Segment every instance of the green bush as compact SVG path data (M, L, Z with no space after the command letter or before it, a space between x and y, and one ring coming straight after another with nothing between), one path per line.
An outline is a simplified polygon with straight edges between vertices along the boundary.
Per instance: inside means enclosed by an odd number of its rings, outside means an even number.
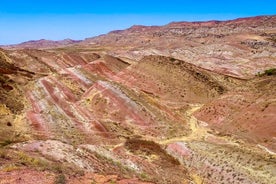
M174 58L170 58L171 63L172 62L176 61L176 59Z
M271 68L266 70L262 73L258 72L257 76L258 75L260 77L265 76L269 76L276 75L276 68Z
M265 72L265 75L271 76L272 75L276 75L276 68L270 68L272 69L265 70L264 74Z

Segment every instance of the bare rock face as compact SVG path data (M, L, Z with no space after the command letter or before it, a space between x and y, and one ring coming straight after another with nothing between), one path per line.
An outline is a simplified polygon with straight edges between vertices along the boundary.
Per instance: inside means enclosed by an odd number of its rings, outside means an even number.
M225 21L193 22L174 22L164 26L134 26L126 30L114 31L108 34L75 43L69 40L62 43L44 41L29 42L0 51L0 181L4 183L131 183L143 184L150 183L213 183L268 184L276 182L276 118L276 80L275 75L276 61L275 48L276 16L265 16Z

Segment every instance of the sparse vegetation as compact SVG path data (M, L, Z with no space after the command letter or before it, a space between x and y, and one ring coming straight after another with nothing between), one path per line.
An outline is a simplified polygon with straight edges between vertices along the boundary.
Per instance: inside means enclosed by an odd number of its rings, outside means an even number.
M261 73L262 72L258 72L257 76L261 77L264 76L269 76L276 75L276 68L271 68L269 69L268 69Z
M172 62L176 61L176 59L174 58L170 58L171 63Z
M268 40L272 41L272 42L276 43L276 35L272 35Z
M66 178L64 174L61 174L57 176L55 180L55 183L53 184L66 184Z
M147 173L143 172L140 174L140 179L144 181L149 181L150 178Z
M272 69L265 70L265 72L264 73L269 76L272 75L276 75L276 68L270 68Z
M5 150L0 149L0 158L4 159L7 158L7 151Z
M46 161L45 161L41 159L33 157L30 156L23 152L19 152L18 154L18 158L19 158L21 164L34 167L37 168L44 168L44 169L50 166L49 165Z
M18 169L19 167L13 164L11 164L6 166L1 170L5 172L10 172Z
M108 183L113 184L117 184L116 180L113 180L113 179Z
M3 142L0 142L0 147L4 147L13 143L15 142L9 139L6 139L8 140L4 140Z

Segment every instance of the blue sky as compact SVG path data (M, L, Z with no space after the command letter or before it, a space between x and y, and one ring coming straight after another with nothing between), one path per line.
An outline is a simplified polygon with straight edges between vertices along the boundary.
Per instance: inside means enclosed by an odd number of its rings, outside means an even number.
M173 21L187 21L218 20L226 20L235 18L262 15L276 15L276 5L275 0L233 0L225 1L219 0L215 1L201 0L171 0L167 1L157 0L89 0L1 0L0 5L0 44L11 44L18 43L29 40L44 39L60 40L68 38L77 39L82 39L106 33L112 30L123 29L127 28L135 24L150 25L163 25Z

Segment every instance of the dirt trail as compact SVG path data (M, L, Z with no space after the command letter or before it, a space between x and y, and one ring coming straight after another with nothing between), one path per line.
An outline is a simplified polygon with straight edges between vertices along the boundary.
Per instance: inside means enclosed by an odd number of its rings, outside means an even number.
M158 141L156 141L160 144L166 145L171 143L185 141L201 140L210 135L208 132L208 128L205 127L201 125L199 125L199 122L192 114L203 106L202 104L191 104L191 108L190 109L186 111L185 116L186 120L189 124L191 131L190 135L187 136L177 137L170 139Z
M275 160L271 152L269 157L265 157L266 154L259 151L261 150L254 149L249 145L243 143L242 141L230 136L225 136L213 134L211 129L208 128L205 124L194 117L193 113L201 108L202 104L191 104L190 107L185 114L186 121L189 125L191 133L187 136L177 137L170 139L157 141L159 144L168 146L167 151L188 168L191 177L194 183L217 183L217 181L231 183L235 183L239 184L244 183L253 183L257 181L256 183L274 183L271 181L275 181ZM228 178L224 176L232 176Z
M216 142L234 146L239 146L239 145L236 140L232 137L215 135L210 132L212 132L207 126L208 124L204 122L200 121L192 115L195 111L199 110L203 105L204 104L190 104L190 109L187 110L184 116L189 125L191 132L188 136L175 137L171 139L161 140L157 140L156 142L162 145L166 145L177 142L185 142L200 141L204 141L211 142L208 139L214 140Z

